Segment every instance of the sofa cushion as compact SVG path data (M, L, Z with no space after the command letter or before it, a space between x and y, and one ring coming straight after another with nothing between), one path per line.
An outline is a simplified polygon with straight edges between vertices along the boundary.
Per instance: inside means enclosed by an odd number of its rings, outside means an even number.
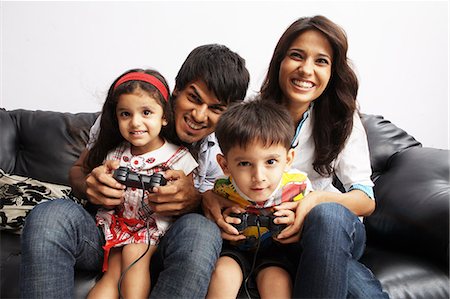
M1 220L0 225L0 230L8 230L15 233L20 233L26 217L31 210L36 205L51 199L60 198L65 198L70 199L69 195L71 188L67 186L47 183L36 180L30 178L7 174L2 170L0 168L0 216ZM77 199L73 199L83 204L85 203Z

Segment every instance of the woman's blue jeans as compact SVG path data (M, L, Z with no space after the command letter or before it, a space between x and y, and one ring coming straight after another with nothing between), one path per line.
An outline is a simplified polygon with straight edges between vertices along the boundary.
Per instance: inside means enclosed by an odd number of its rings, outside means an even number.
M102 246L104 240L102 235L96 226L94 219L83 207L69 200L59 199L40 204L33 209L27 217L22 236L21 289L23 298L74 298L74 276L75 270L101 271L103 259L103 251ZM159 253L155 257L163 257L163 268L151 293L151 298L200 298L206 295L211 275L220 252L222 241L218 227L212 222L200 214L187 214L177 219L161 241L158 249Z
M371 271L358 261L364 252L366 238L364 225L355 215L342 205L335 203L323 203L312 209L306 218L304 223L300 241L300 248L297 247L301 254L294 284L293 298L388 298L387 293L383 292L380 283L374 276Z

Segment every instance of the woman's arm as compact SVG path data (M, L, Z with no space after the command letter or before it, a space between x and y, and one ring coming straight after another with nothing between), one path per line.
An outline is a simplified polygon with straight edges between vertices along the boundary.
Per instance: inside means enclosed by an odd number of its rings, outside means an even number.
M323 191L314 191L310 193L298 202L283 203L282 205L275 207L276 210L289 209L295 209L296 213L295 217L294 224L283 231L278 237L278 241L281 243L290 243L297 242L300 238L300 234L306 215L316 206L322 203L333 202L341 204L358 216L368 216L375 210L375 201L367 196L366 193L359 190L353 190L346 193L339 193Z

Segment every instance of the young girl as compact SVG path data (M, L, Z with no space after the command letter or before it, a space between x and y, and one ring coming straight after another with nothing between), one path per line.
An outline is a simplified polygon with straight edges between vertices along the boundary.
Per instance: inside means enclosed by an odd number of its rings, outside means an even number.
M133 69L118 77L110 88L102 112L99 136L89 152L85 164L88 172L107 160L118 160L121 166L126 167L131 171L148 175L170 169L183 170L188 176L197 167L197 163L185 147L176 145L177 139L172 137L165 131L165 127L171 119L170 111L168 107L169 89L166 81L162 75L153 70ZM99 208L96 217L97 223L103 230L106 240L103 270L105 273L90 292L87 298L117 298L121 296L128 298L148 298L150 287L149 263L159 241L167 230L171 222L171 218L153 213L146 201L146 195L153 190L142 190L138 188L128 188L123 192L124 203L113 209Z

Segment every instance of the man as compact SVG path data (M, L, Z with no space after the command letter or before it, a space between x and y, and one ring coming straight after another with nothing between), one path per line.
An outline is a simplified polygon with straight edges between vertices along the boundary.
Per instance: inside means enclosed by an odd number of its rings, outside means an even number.
M172 183L160 188L148 197L155 212L167 215L181 215L162 239L151 265L163 262L162 269L151 292L150 298L194 298L205 297L213 269L221 249L222 242L219 230L215 224L201 215L193 212L200 206L201 193L212 188L215 178L222 173L216 162L216 155L219 150L213 131L221 114L231 102L242 101L245 97L249 81L249 74L246 68L244 59L224 46L212 44L198 47L191 52L183 64L175 80L175 87L170 102L174 116L171 126L181 141L187 144L198 159L199 166L194 178L194 184L180 171L168 170L164 176ZM39 205L28 215L22 236L21 288L23 297L60 298L74 297L74 269L93 270L100 270L103 257L103 237L97 228L92 213L68 200L54 200ZM76 196L87 198L92 206L114 207L122 202L123 186L114 180L112 173L118 166L118 161L109 161L86 174L83 170L83 162L89 149L89 144L70 171L71 185ZM98 127L98 121L91 130L90 145L95 138Z

